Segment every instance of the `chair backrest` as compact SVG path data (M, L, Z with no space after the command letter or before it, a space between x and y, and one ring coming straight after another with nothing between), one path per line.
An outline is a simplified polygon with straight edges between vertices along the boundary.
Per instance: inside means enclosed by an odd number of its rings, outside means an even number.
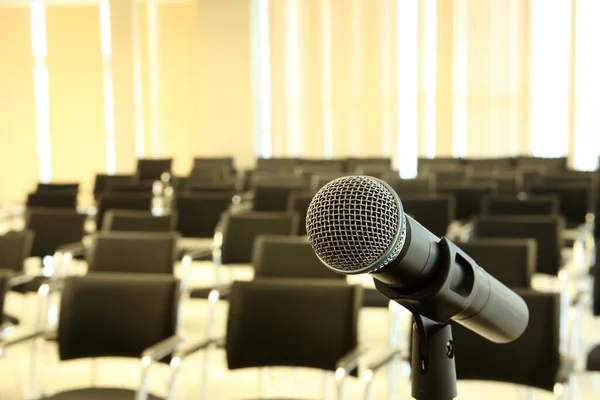
M256 170L281 171L287 171L292 172L299 163L299 158L258 158Z
M195 157L193 163L193 168L214 169L225 169L231 174L235 174L235 167L234 158L229 156L224 157Z
M223 167L210 167L198 166L200 167L195 167L190 171L189 175L186 179L186 183L188 184L200 183L198 184L209 183L216 183L221 182L225 180L231 180L231 172L229 168Z
M30 256L34 237L34 233L31 231L25 230L27 231L11 232L0 236L0 270L9 270L19 272L23 271L24 262L26 258Z
M596 259L595 265L593 268L594 283L593 296L593 312L595 316L600 315L600 246L596 246Z
M255 278L283 278L306 279L334 279L345 280L345 275L336 273L329 269L319 260L306 237L277 235L259 235L255 239L252 258L252 262L255 272Z
M516 340L510 343L502 344L493 343L456 323L452 324L454 346L456 353L456 369L458 379L472 380L496 381L520 384L549 391L553 390L555 383L555 378L560 365L559 340L559 324L560 314L559 295L555 293L541 293L528 289L514 289L524 299L529 309L529 323L524 333Z
M346 159L299 159L299 166L303 168L304 170L314 172L342 172L346 171Z
M174 265L177 254L177 240L179 235L172 233L160 233L154 232L150 233L134 232L98 232L92 236L92 245L87 255L88 271L99 272L140 273L167 274L173 274Z
M558 197L554 195L538 196L530 196L525 198L521 198L516 196L485 196L482 200L481 212L485 215L557 215L559 212L559 207L560 201Z
M470 181L472 174L472 169L467 167L462 167L454 170L450 169L435 170L431 174L434 178L437 186L440 187L443 185L464 184Z
M494 183L479 183L457 184L442 184L438 181L437 186L438 193L450 194L454 196L456 204L456 219L461 220L466 220L481 213L481 206L482 198L487 195L494 194L496 190Z
M151 194L153 191L153 182L148 181L142 182L136 182L126 183L115 181L111 181L106 184L104 191L111 193L146 193Z
M298 218L298 214L291 212L276 213L274 212L256 212L253 211L236 214L229 212L223 213L222 228L223 239L221 249L221 259L224 264L243 263L249 263L251 260L253 246L255 237L262 234L287 235L293 235L297 232Z
M537 243L534 239L475 239L469 242L459 244L459 247L463 250L485 270L505 285L512 288L531 288L531 278L536 271Z
M171 173L172 167L172 158L167 158L163 159L138 159L137 161L136 178L141 181L150 180L159 180L162 174L165 172Z
M11 275L11 271L4 270L0 269L0 327L4 322L4 306L6 295L9 289L8 282Z
M544 168L548 172L561 172L567 170L567 157L549 158L526 156L519 156L516 161L519 168Z
M347 176L347 174L342 172L319 172L321 173L316 173L311 176L310 190L316 192L328 183L334 180L343 176Z
M287 211L292 211L297 213L299 218L298 225L298 235L306 235L306 218L308 209L311 201L314 196L314 192L310 191L305 191L301 192L293 192L289 194Z
M96 174L93 192L96 199L98 198L100 194L104 192L107 185L112 183L127 184L132 183L134 178L133 175L114 175L100 174Z
M108 231L128 231L151 232L167 232L176 230L178 217L176 212L162 216L155 216L149 211L123 210L108 210L104 217L103 226L103 230Z
M84 227L86 216L73 210L35 208L27 210L25 217L25 228L35 233L30 256L37 257L52 256L58 248L66 244L78 242L82 240L84 233Z
M28 194L26 205L28 208L32 207L59 208L75 210L77 206L77 192L53 192L50 191L46 192L37 192Z
M451 195L409 195L404 196L400 195L403 206L405 212L410 215L433 234L439 237L446 235L448 227L455 218L455 213L456 207L454 199Z
M484 170L491 171L505 170L511 168L515 162L513 158L509 157L502 157L500 158L484 158L476 159L472 158L468 159L464 159L464 163L472 167L476 171L480 171Z
M277 212L287 210L288 206L289 197L292 193L307 190L307 185L303 182L291 182L288 184L279 184L275 185L263 184L257 185L254 189L254 194L252 207L254 211L268 211Z
M346 159L346 171L350 173L358 173L357 170L360 167L366 168L371 167L380 167L385 168L389 171L392 167L392 162L391 158L387 157L378 157L368 158L370 157L362 158L351 158Z
M337 362L358 344L358 314L362 299L361 287L351 286L344 282L282 279L256 279L248 282L234 282L231 288L227 326L226 347L228 365L230 369L271 366L306 367L334 371Z
M414 194L421 195L433 193L435 188L435 181L428 176L423 176L412 179L403 179L394 174L395 175L386 177L383 180L387 182L398 194L402 199L405 194Z
M185 237L196 237L205 238L214 236L215 229L221 217L222 213L229 209L232 203L232 196L229 194L223 194L184 193L176 195L175 206L179 216L177 224L177 230Z
M99 198L97 204L97 209L96 220L97 230L101 230L105 212L112 209L121 210L135 210L150 211L152 206L152 194L148 193L103 193Z
M234 182L214 182L212 183L208 182L188 181L186 184L186 191L190 193L203 194L213 194L228 195L230 199L237 193L237 189Z
M41 192L47 193L48 192L54 193L59 192L65 192L67 193L78 192L79 188L79 183L76 182L72 183L43 183L39 182L37 186L36 192L40 193Z
M592 187L588 183L577 183L558 185L536 185L531 188L531 193L539 195L557 195L560 199L560 213L565 216L569 225L576 225L585 223L587 213L592 210Z
M463 160L456 158L424 158L418 157L418 173L420 174L428 171L444 169L451 169L458 168L463 166Z
M557 276L561 266L561 252L563 241L561 234L565 226L564 217L557 215L553 216L482 216L473 219L473 238L523 238L536 240L537 244L537 273Z
M178 305L180 294L178 281L173 276L113 274L103 273L67 278L61 297L57 339L60 359L66 360L95 357L140 357L145 349L167 338L176 334Z

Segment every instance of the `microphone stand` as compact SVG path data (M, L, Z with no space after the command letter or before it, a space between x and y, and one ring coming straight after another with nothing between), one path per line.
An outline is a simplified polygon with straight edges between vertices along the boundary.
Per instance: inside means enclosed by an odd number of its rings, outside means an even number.
M413 327L411 364L412 374L412 397L417 400L451 400L457 396L457 383L453 342L451 326L447 324L441 324L421 315L415 314L415 323Z

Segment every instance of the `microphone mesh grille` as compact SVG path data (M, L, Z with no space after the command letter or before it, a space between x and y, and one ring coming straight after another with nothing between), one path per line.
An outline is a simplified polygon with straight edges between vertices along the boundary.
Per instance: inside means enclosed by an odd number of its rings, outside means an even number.
M390 249L397 237L400 228L399 207L397 200L387 187L377 180L366 176L349 176L336 179L323 187L312 200L307 213L306 225L309 242L320 259L331 268L343 272L357 272L375 265Z

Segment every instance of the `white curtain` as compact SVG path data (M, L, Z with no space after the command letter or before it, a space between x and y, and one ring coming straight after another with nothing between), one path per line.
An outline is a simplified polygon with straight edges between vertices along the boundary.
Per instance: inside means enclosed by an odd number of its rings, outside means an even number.
M600 146L600 78L598 74L600 59L594 49L594 41L600 34L600 5L594 0L270 0L268 9L269 28L271 127L268 143L274 156L330 157L390 155L407 175L413 173L416 156L491 157L524 154L543 156L569 156L571 166L582 169L596 168Z

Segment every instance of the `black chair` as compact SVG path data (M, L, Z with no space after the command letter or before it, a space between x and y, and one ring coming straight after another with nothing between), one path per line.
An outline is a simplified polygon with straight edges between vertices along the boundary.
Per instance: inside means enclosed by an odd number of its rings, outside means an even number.
M302 167L305 171L320 172L342 172L347 171L346 166L346 160L342 159L299 159L299 167Z
M471 167L476 171L499 171L506 170L512 168L515 162L513 158L509 157L503 157L499 158L482 158L478 159L472 158L462 160L465 164Z
M314 196L314 192L310 191L305 191L303 192L294 192L290 193L288 200L288 205L287 210L297 213L299 217L298 230L298 235L306 235L306 217L309 206L311 201Z
M40 331L0 344L0 348L9 349L19 344L35 340L56 340L58 347L58 354L61 361L90 358L113 357L140 358L141 377L138 387L133 390L120 388L88 387L64 391L47 396L44 392L40 397L48 400L123 399L144 399L159 400L160 398L148 393L148 371L153 362L169 362L168 356L182 344L183 339L177 335L177 326L180 295L179 283L174 277L155 275L99 274L76 277L68 277L63 285L59 313L58 328L56 332ZM50 293L57 291L57 287L49 286ZM37 360L41 355L38 351L33 358Z
M229 306L225 339L210 338L188 346L175 354L172 364L176 369L186 357L201 350L207 351L213 345L225 347L229 370L257 367L302 367L336 371L338 398L342 398L345 377L353 374L360 357L366 351L358 345L358 317L361 300L361 288L343 282L281 279L257 279L249 282L235 281L229 291ZM205 365L206 372L203 376L202 387L208 390L210 365Z
M403 179L395 174L392 176L388 176L383 178L402 198L406 194L414 194L421 195L434 193L435 189L435 182L432 178L427 176L423 177L417 177L413 179Z
M291 182L285 184L260 184L254 187L254 195L252 205L252 209L255 211L262 211L279 212L287 210L289 198L292 193L304 191L307 189L307 185L301 181Z
M256 169L262 171L284 171L293 172L296 166L299 165L299 158L257 158L257 164Z
M350 173L355 173L360 174L357 171L358 168L363 168L378 167L383 169L387 169L388 171L392 169L392 162L391 158L387 157L376 157L368 158L370 157L360 158L353 158L351 157L346 160L346 171Z
M463 160L456 158L443 158L439 157L435 158L426 158L418 157L418 171L419 175L431 171L449 169L457 169L463 167Z
M399 194L403 205L404 211L411 216L432 233L439 237L445 236L451 223L455 218L455 213L456 207L454 199L451 195L406 195Z
M228 172L228 175L235 175L236 172L234 158L227 156L225 157L195 157L193 163L193 168L211 169L220 170L224 170Z
M556 172L562 172L567 170L567 157L549 158L538 157L530 156L521 156L517 158L516 163L518 168L543 168L547 173Z
M536 271L537 244L535 240L531 239L475 239L468 242L458 244L460 248L466 252L472 258L485 270L509 288L531 288L531 280L533 275Z
M21 231L19 232L9 232L4 235L0 235L0 270L13 278L11 286L15 286L15 291L22 292L23 287L33 280L24 274L24 262L30 255L34 237L34 233L30 231ZM18 325L20 321L17 317L10 315L2 315L2 308L0 304L0 326L4 323L9 323L13 325ZM19 280L15 283L15 278Z
M223 212L227 211L232 203L232 196L227 194L183 193L176 196L175 203L177 212L179 216L176 230L180 232L183 237L208 238L214 236L215 230Z
M336 179L347 175L346 173L334 172L320 172L312 175L310 182L310 190L316 193L320 189L328 183Z
M12 272L4 269L0 269L0 344L4 338L5 330L8 326L12 325L12 320L7 322L7 318L4 312L4 306L6 295L8 291L9 287L9 281L12 276ZM1 344L0 345L1 350Z
M106 187L110 184L128 184L133 183L134 178L133 175L117 174L119 175L96 174L93 191L95 200L104 192Z
M252 255L252 263L255 273L254 278L279 278L302 279L335 279L345 281L347 276L336 273L325 267L316 255L306 237L302 237L285 235L260 235L255 238Z
M162 174L166 172L170 174L172 170L172 164L173 160L170 158L163 159L137 159L136 178L139 181L149 181L160 180Z
M596 246L596 263L593 269L593 275L594 281L593 286L592 305L592 309L594 316L600 316L600 246ZM592 349L588 354L586 362L586 370L591 371L600 372L600 344L592 348Z
M78 192L79 188L79 183L43 183L39 182L37 186L36 191L38 193L55 193L60 192L67 193Z
M437 187L440 187L448 185L456 185L465 184L470 181L473 173L472 168L462 167L457 169L449 169L435 170L429 173L434 179Z
M549 195L545 196L541 195L539 196L518 197L516 196L485 196L482 200L482 205L481 210L483 215L557 215L559 212L560 199L554 195Z
M233 181L229 168L221 167L223 168L216 168L194 167L190 172L188 176L185 181L185 185L191 186L195 184L213 183L217 183L225 181Z
M516 340L510 343L502 344L493 343L456 323L452 323L454 347L456 354L456 372L459 380L497 381L518 384L553 392L557 384L567 384L574 368L574 362L559 352L559 337L560 307L558 294L542 293L527 289L514 289L525 301L529 309L529 323L524 333Z
M30 256L43 258L46 256L52 256L63 246L71 243L80 242L84 235L84 226L86 218L86 214L80 214L73 210L49 209L36 208L28 210L25 215L25 229L34 232L34 237Z
M592 211L592 187L586 183L574 183L554 186L539 185L531 187L530 193L537 195L555 195L559 197L560 201L560 213L565 216L569 227L575 227L585 223L587 214Z
M99 198L97 203L96 226L96 230L101 230L104 216L107 211L112 209L119 210L131 210L150 211L152 206L152 194L148 193L103 193Z
M104 191L106 193L143 193L152 194L153 190L153 182L138 182L124 183L116 181L111 181L106 184Z
M114 272L131 274L136 273L168 274L172 276L177 253L177 240L179 235L172 233L162 233L154 232L150 233L134 232L98 232L92 236L92 245L87 253L88 271L93 272Z
M37 207L50 208L58 208L75 210L77 206L77 192L64 192L60 191L56 192L46 191L48 192L37 192L28 194L26 202L27 208Z
M108 231L129 231L152 232L163 232L176 231L178 218L176 213L172 213L168 215L160 216L155 216L149 211L119 210L110 210L106 212L103 223L103 230Z
M437 187L438 193L449 194L455 198L456 210L456 219L462 221L467 220L481 213L481 206L482 198L488 195L495 193L496 188L493 184L487 183L448 184L441 184L438 180Z
M186 192L200 194L215 194L228 195L230 199L238 192L237 188L234 182L215 182L211 183L207 182L199 183L201 182L187 181Z
M561 251L563 243L561 233L565 225L564 217L556 215L554 216L490 216L473 218L473 238L510 238L533 239L537 241L537 254L536 258L537 264L537 273L546 275L557 276L562 266L562 262Z

